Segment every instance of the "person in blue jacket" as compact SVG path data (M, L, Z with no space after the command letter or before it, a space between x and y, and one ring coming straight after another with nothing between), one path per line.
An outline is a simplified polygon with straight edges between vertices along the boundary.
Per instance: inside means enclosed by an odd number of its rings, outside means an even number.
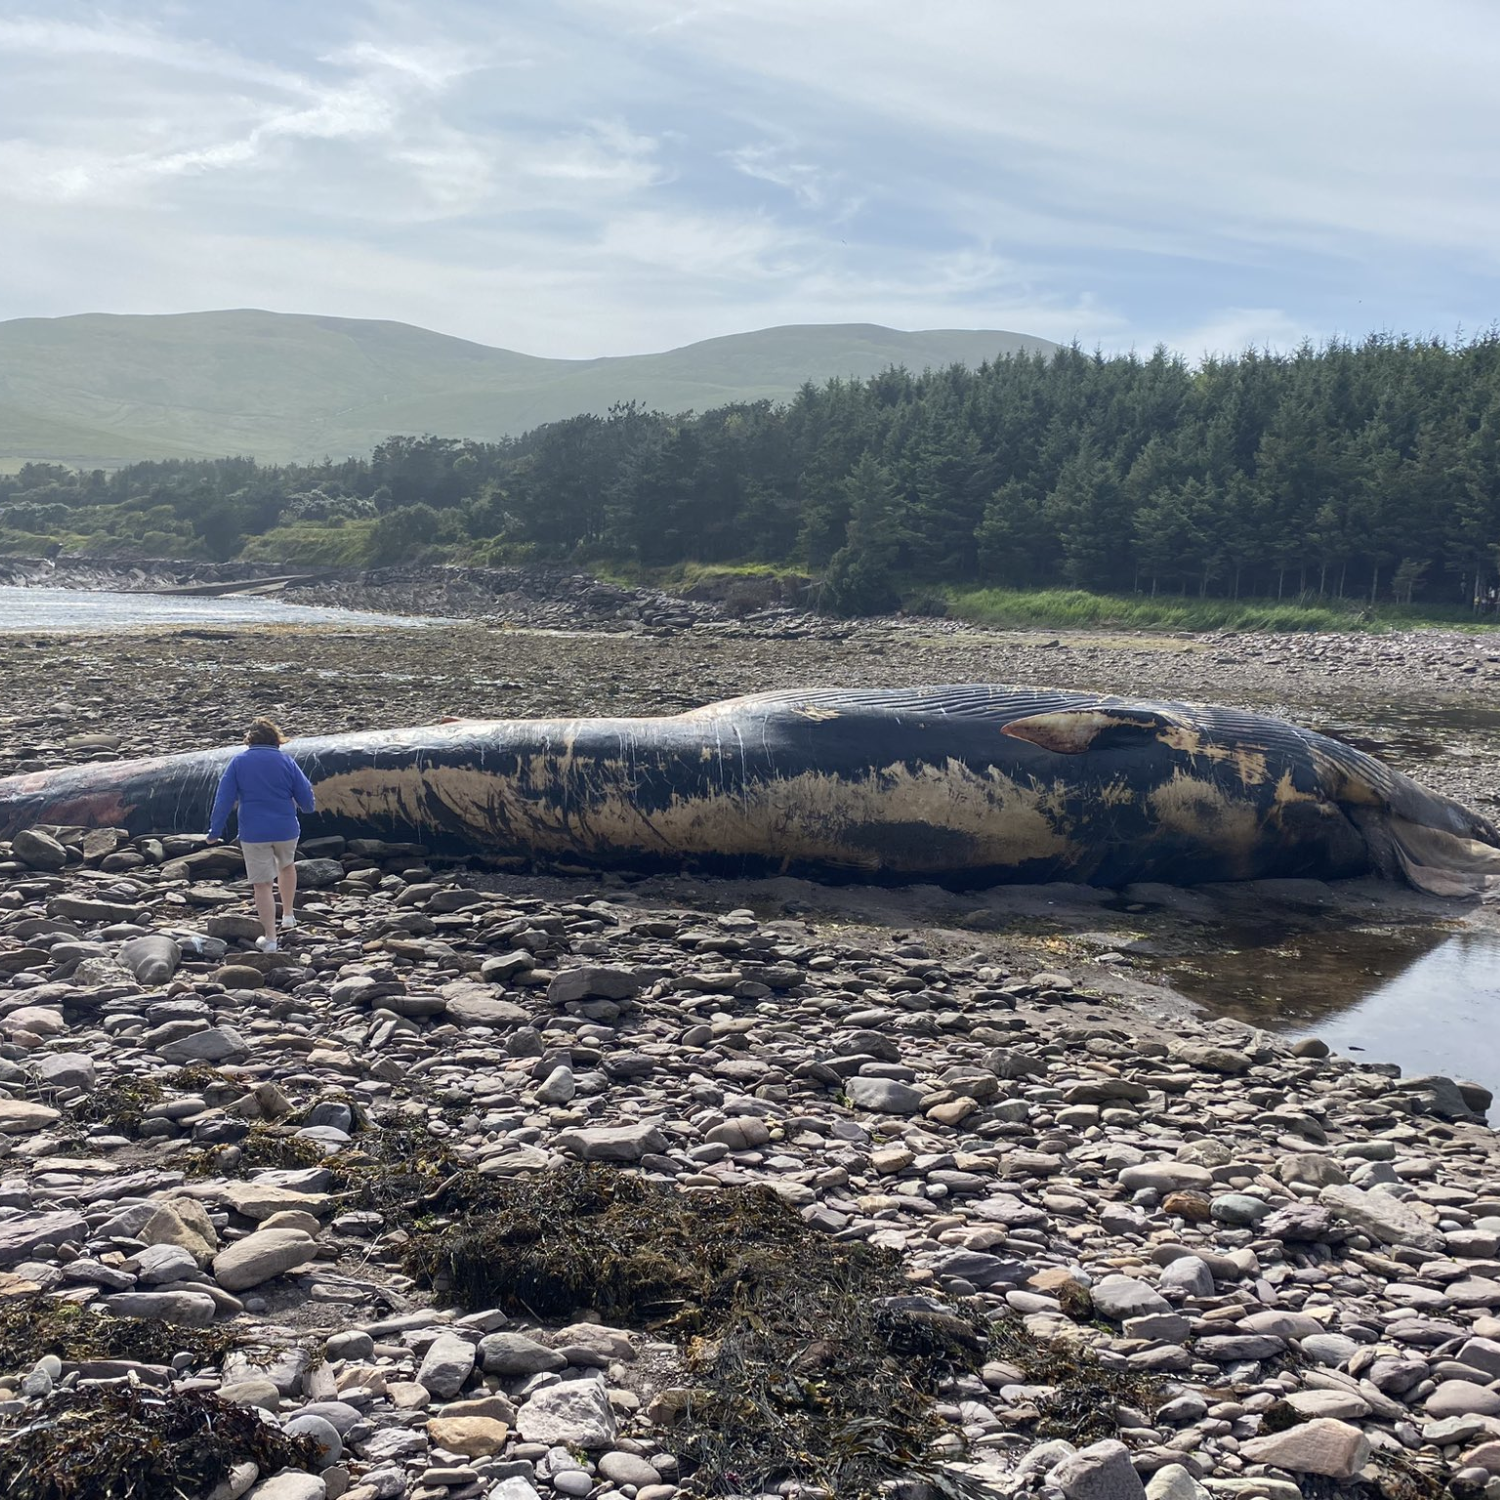
M294 908L296 889L295 851L300 832L298 809L311 813L315 808L313 788L304 773L282 748L285 738L277 725L268 718L257 717L246 732L247 749L235 756L225 768L216 792L209 825L209 840L214 843L223 837L231 809L238 807L239 839L264 936L256 942L262 952L278 951L274 886L280 889L283 931L297 927Z

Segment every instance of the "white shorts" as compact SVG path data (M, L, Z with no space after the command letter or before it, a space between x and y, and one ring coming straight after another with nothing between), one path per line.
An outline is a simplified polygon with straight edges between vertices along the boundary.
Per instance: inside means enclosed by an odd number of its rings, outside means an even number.
M241 842L241 848L245 862L247 879L253 885L274 883L281 869L293 863L297 844L297 839L271 842Z

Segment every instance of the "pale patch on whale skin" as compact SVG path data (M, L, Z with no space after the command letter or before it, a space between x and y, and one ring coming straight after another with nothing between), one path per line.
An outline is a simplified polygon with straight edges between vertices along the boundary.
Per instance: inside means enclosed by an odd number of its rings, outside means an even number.
M664 806L645 809L634 795L641 759L577 757L570 746L564 754L536 750L515 773L472 767L406 765L357 768L318 780L319 808L335 816L366 823L388 821L421 829L436 826L438 812L469 831L476 844L515 851L616 857L633 850L669 856L741 856L868 869L881 869L880 832L924 825L931 831L930 851L904 846L900 868L919 874L952 867L955 839L962 839L969 864L1003 869L1041 860L1064 866L1087 860L1088 852L1070 837L1065 825L1065 788L1023 786L993 767L983 774L956 762L889 765L851 776L811 771L790 776L730 777L725 785L693 795L674 794Z
M1231 795L1217 783L1177 770L1171 778L1148 794L1147 802L1164 832L1176 835L1204 850L1210 849L1225 860L1231 878L1249 878L1256 870L1256 855L1264 840L1263 816L1254 804Z

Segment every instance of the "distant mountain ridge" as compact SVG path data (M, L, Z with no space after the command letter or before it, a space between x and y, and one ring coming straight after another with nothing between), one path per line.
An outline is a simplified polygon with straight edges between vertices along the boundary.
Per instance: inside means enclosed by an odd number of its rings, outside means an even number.
M899 331L871 324L790 325L716 338L657 354L580 360L539 358L395 322L235 310L161 315L90 314L0 322L0 461L33 459L106 467L141 459L245 454L267 463L366 453L388 435L425 433L492 440L627 399L672 412L752 400L789 398L802 383L838 376L867 377L896 364L919 370L957 363L973 367L1000 354L1054 351L1048 340L1000 330Z

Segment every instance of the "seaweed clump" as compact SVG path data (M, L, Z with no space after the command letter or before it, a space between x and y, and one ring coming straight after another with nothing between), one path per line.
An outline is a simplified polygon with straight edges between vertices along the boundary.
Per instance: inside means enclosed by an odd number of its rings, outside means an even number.
M41 1355L52 1354L66 1361L127 1360L147 1364L167 1365L177 1353L188 1352L198 1364L216 1362L243 1342L241 1336L225 1328L192 1329L146 1320L113 1318L69 1302L36 1296L13 1302L0 1303L0 1372L31 1367Z
M221 1482L237 1464L250 1461L265 1475L288 1467L315 1470L318 1452L309 1438L289 1438L263 1421L251 1410L198 1391L155 1395L129 1386L56 1391L0 1422L0 1470L5 1476L5 1500L157 1500L167 1496L203 1494Z
M1036 1435L1041 1438L1062 1438L1079 1445L1117 1436L1116 1410L1120 1405L1151 1410L1165 1398L1161 1380L1133 1367L1116 1368L1103 1362L1089 1346L1066 1339L1039 1339L1025 1330L1019 1320L1007 1318L991 1323L992 1355L1018 1367L1027 1383L1049 1388L1035 1403L1039 1414Z
M166 1096L161 1084L156 1079L145 1077L121 1077L99 1085L69 1107L69 1121L75 1125L105 1125L117 1133L130 1139L137 1139L147 1110L161 1102Z
M424 1127L405 1122L377 1122L378 1128L361 1132L357 1143L322 1162L333 1174L334 1185L349 1210L378 1211L397 1221L409 1221L422 1215L461 1179L470 1183L463 1196L465 1205L478 1208L484 1200L485 1186L493 1181L469 1170L448 1146L428 1134Z
M200 1148L185 1159L185 1173L191 1177L218 1175L240 1177L251 1171L263 1169L294 1170L327 1164L323 1148L311 1140L298 1138L291 1129L258 1122L249 1126L243 1140Z
M671 1338L681 1346L693 1385L673 1446L694 1468L694 1488L720 1492L763 1492L787 1481L816 1485L843 1500L877 1495L896 1476L925 1479L953 1492L960 1486L929 1449L934 1438L950 1432L933 1411L937 1389L948 1376L980 1367L988 1346L988 1326L972 1309L913 1292L899 1255L858 1242L839 1242L814 1229L767 1188L732 1188L689 1194L616 1171L571 1167L506 1182L460 1173L433 1196L429 1207L456 1220L411 1240L405 1267L447 1301L551 1318L585 1311Z

